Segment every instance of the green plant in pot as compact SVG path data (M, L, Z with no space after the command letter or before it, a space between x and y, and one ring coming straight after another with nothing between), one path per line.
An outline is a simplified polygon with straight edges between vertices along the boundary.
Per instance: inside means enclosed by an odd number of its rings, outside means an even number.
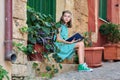
M49 49L49 53L51 51L53 47L52 42L53 44L53 37L56 32L56 28L57 30L56 26L55 26L51 16L49 14L47 17L47 15L36 12L32 9L30 8L28 8L28 16L30 16L27 21L28 27L28 44L33 44L33 45L37 43L42 44L40 45L44 45L45 49L46 47L48 51Z
M114 60L120 60L120 55L119 57L120 53L120 51L119 53L120 49L119 45L120 47L119 41L120 43L120 26L116 24L110 23L105 23L101 25L99 31L101 34L101 35L106 37L107 43L104 45L103 46L105 47L104 52L104 59L107 60L113 61Z
M88 32L86 32L83 34L84 38L85 52L85 60L89 67L98 67L102 65L102 52L104 48L102 47L93 46L93 43L91 38L92 34L92 32L90 31Z
M29 34L28 35L28 39L26 47L23 43L14 43L14 44L17 48L18 49L24 53L30 58L28 59L33 59L34 57L34 60L41 61L40 57L41 59L42 57L42 61L44 64L46 60L49 61L50 61L51 56L50 58L49 55L52 55L52 57L57 63L62 62L62 59L56 54L59 50L54 44L55 38L56 40L55 36L56 36L58 32L58 28L60 25L59 23L55 23L50 15L48 15L42 14L33 10L32 8L28 7L27 6L27 11L29 18L28 16L27 23L28 27L23 27L19 29L22 34L25 33ZM56 70L55 68L56 72L54 72L54 68L53 67L51 71L48 71L52 74L57 73L58 71L57 67ZM47 67L46 69L48 69Z
M48 15L42 14L33 10L32 8L28 7L27 8L27 12L29 17L28 17L27 21L28 27L24 27L20 28L20 32L22 33L26 33L24 32L28 33L28 41L27 46L22 45L24 44L18 43L20 44L15 44L18 48L19 50L23 51L26 55L30 56L32 54L36 54L40 53L40 55L38 56L41 56L37 58L43 57L41 58L48 58L48 55L52 53L57 53L59 51L55 45L54 46L55 36L58 32L59 23L55 23L50 15ZM55 54L53 54L53 58L56 60L58 61L56 62L61 62L61 59ZM38 46L39 48L39 49L37 48ZM34 55L33 59L35 57ZM39 52L43 52L41 53Z
M104 23L106 24L102 24L99 29L99 31L102 35L106 37L108 43L118 43L120 40L120 29L119 28L120 26L112 23Z
M92 47L92 43L93 45L91 38L92 32L85 32L83 33L84 39L84 43L85 47Z

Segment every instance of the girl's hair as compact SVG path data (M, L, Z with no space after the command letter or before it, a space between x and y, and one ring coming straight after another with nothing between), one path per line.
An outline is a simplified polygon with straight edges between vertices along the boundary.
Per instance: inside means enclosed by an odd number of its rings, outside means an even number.
M64 22L63 17L65 13L68 13L72 15L72 13L68 10L66 10L62 12L62 15L60 19L60 23L63 24L64 24ZM72 19L67 23L67 27L70 28L72 27Z

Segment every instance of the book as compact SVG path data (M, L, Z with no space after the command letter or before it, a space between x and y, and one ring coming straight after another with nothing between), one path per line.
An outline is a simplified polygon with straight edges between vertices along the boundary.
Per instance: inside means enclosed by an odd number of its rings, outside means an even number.
M75 40L75 42L78 42L84 39L84 38L81 34L77 33L73 35L66 40L67 41L72 42L70 41Z

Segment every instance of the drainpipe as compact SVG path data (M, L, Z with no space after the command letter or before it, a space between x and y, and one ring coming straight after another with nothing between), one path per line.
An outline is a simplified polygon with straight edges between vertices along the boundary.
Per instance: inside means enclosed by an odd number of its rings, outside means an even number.
M13 53L12 48L12 0L5 0L5 60L13 62L15 62L16 58L17 58L15 53Z

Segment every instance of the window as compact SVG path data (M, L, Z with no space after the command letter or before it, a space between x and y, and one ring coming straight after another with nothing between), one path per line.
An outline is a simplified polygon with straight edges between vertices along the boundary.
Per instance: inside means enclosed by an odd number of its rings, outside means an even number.
M99 0L99 17L104 20L107 20L107 0Z
M33 8L34 8L34 10L44 14L49 15L50 14L54 19L55 22L56 14L56 0L28 0L27 3L27 5Z

